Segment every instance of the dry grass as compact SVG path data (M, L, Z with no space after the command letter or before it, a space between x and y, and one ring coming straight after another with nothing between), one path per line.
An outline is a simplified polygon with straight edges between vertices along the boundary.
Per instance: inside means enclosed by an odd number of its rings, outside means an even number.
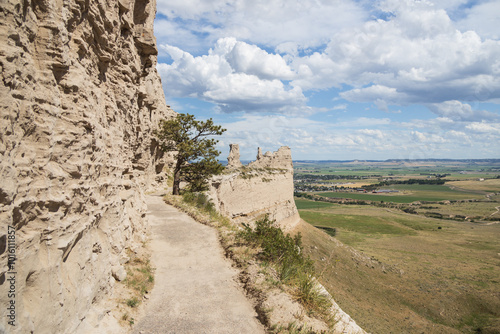
M115 293L118 297L118 313L122 315L120 321L122 325L133 326L135 321L133 317L137 318L139 313L139 307L148 296L154 285L154 269L150 263L150 253L146 246L134 252L127 250L127 254L129 257L129 261L123 265L127 272L127 276L125 280L118 283L115 287Z
M444 215L459 215L467 217L489 217L496 213L494 216L500 219L500 215L497 211L495 207L500 206L500 202L488 201L476 202L458 202L447 204L434 204L424 205L421 207L416 209L417 212L423 214L427 212L436 212L440 213Z
M316 262L317 270L323 273L320 281L332 294L343 310L352 316L365 330L375 333L475 333L498 333L500 329L500 225L481 225L433 219L389 211L383 208L343 207L336 206L313 211L334 214L335 218L329 226L335 227L335 221L347 215L365 216L366 220L382 226L385 220L389 225L399 227L402 232L385 233L383 228L376 234L353 227L360 221L343 222L344 228L338 228L338 238L353 245L356 249L349 247L310 225L304 224L300 226L306 251Z
M458 189L482 191L487 192L500 192L500 179L486 179L483 181L473 180L448 182L447 185L458 188Z

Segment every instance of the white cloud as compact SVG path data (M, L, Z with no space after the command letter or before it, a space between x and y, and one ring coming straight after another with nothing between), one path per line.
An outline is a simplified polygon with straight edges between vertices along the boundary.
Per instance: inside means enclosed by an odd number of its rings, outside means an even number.
M478 122L474 122L468 125L467 124L466 129L470 130L473 132L478 133L491 134L500 139L500 123L490 123Z
M173 82L177 84L168 86L167 95L177 97L196 97L217 104L222 111L247 111L271 109L275 111L285 111L305 105L306 100L300 87L289 87L280 80L294 75L280 56L269 54L255 46L240 42L232 38L226 38L218 41L214 49L210 50L208 55L196 57L176 47L168 45L160 45L161 49L165 51L173 60L172 64L158 63L158 70L167 82Z
M347 104L338 104L340 105L336 105L331 109L336 110L346 110L347 108Z
M254 43L276 47L282 43L292 42L304 49L324 44L328 39L333 31L337 31L346 27L352 27L359 24L367 18L368 14L356 1L348 0L304 0L300 1L278 0L259 1L249 0L228 1L224 0L207 1L197 0L157 0L157 9L159 13L165 15L172 20L193 21L197 23L190 27L194 35L203 35L208 29L212 33L204 38L214 41L222 37L232 36L240 40L250 40Z
M350 85L356 87L342 94L349 101L372 101L379 100L389 104L438 103L450 100L489 101L500 97L500 41L487 40L482 41L480 36L473 31L460 32L444 10L438 9L426 2L404 1L397 1L391 8L393 16L387 21L381 20L369 21L357 28L343 30L332 35L330 42L324 52L293 59L292 67L298 72L298 78L292 83L306 89L336 87L343 85Z
M367 136L376 138L380 139L384 138L384 134L381 130L369 129L361 129L363 130L359 130L356 132Z
M471 121L494 120L500 120L500 115L491 112L479 110L473 110L469 104L464 104L459 101L454 100L452 101L447 101L442 103L430 105L430 110L440 116L460 121Z
M346 92L340 93L340 96L345 99L350 101L361 102L369 102L374 101L377 106L382 110L387 111L387 101L398 104L406 100L407 98L406 94L398 92L396 88L388 87L380 85L373 85L366 88L358 89L353 89Z
M466 11L466 16L461 20L459 20L458 25L462 31L469 30L473 30L475 31L484 38L500 40L500 2L496 0L490 0L492 1L487 1L474 6Z
M274 54L270 54L256 46L242 42L238 42L235 38L223 38L217 42L214 53L217 53L224 57L234 70L236 72L251 74L255 75L262 79L276 79L289 80L294 77L294 73L287 64L285 60L281 56Z
M424 133L417 131L412 131L411 134L413 136L413 140L417 142L438 144L445 143L446 141L442 136L432 133L426 132L428 133Z

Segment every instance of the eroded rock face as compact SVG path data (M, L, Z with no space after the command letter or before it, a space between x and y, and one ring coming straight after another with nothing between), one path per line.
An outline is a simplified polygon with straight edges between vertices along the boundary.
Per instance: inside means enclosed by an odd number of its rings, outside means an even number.
M286 146L282 146L275 152L267 152L263 155L260 146L258 149L257 159L249 164L248 167L253 168L269 168L280 169L293 170L292 158L291 153L291 149Z
M281 147L278 151L262 155L260 149L256 160L238 169L229 169L229 174L214 176L211 180L208 193L217 210L238 222L249 222L262 217L267 214L269 218L274 220L286 231L293 229L300 219L293 197L293 168L291 150L287 147Z
M237 144L230 144L230 151L229 155L227 159L228 161L227 168L238 168L242 166L242 164L240 160L239 145Z
M156 0L104 0L96 1L74 0L47 0L29 1L5 0L0 2L0 114L0 223L0 305L8 305L9 277L7 238L8 226L15 229L16 260L11 268L15 270L15 299L16 327L9 326L8 310L4 307L0 310L0 332L21 333L69 333L77 331L92 308L111 293L113 284L112 269L126 260L125 247L133 248L144 239L147 231L143 190L161 178L161 172L168 159L161 156L151 138L151 132L160 118L173 116L174 112L166 105L159 77L155 69L157 52L153 30Z

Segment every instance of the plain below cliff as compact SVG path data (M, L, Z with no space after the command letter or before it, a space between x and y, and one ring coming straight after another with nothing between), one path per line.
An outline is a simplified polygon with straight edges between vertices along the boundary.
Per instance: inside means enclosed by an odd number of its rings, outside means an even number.
M237 282L237 272L225 257L215 229L197 222L184 213L165 203L161 196L147 196L148 216L152 231L151 249L153 254L152 263L156 267L155 286L151 292L151 298L144 312L145 316L137 322L133 332L139 334L164 333L264 333L264 329L257 319L257 315L250 301L244 296L244 292Z

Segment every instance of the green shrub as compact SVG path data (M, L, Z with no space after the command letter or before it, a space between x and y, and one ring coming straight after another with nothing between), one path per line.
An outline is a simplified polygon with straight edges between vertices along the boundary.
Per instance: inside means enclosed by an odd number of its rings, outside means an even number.
M312 260L303 254L301 234L300 233L293 237L288 234L286 236L279 227L274 226L274 221L269 220L267 216L265 218L256 222L253 230L249 225L244 225L244 230L240 233L240 237L248 243L252 245L260 247L259 258L263 261L272 264L276 269L280 279L284 283L296 288L297 299L312 313L317 313L325 317L329 317L328 313L331 303L328 297L323 295L319 290L314 279L314 265Z
M196 207L197 208L202 210L210 214L216 213L216 210L213 204L208 198L205 194L197 192L184 192L182 196L183 196L183 201Z
M269 220L267 216L255 223L255 228L253 229L246 225L241 237L248 242L261 247L261 252L258 254L261 260L275 264L277 268L281 280L285 282L293 280L297 278L298 273L302 272L312 275L314 271L313 262L309 257L305 257L302 252L302 242L300 233L293 237L288 234L286 236L279 227L274 226L274 221Z
M203 221L202 217L203 215L207 216L211 221L215 221L222 225L229 226L230 224L229 219L220 214L216 209L214 205L208 197L204 193L198 192L193 192L185 191L182 195L182 202L189 207L195 207L199 213L195 214L197 220ZM169 200L166 198L170 203L175 205L179 207L179 204L175 204L175 201Z
M331 303L328 297L322 294L315 282L311 276L303 273L299 273L299 282L298 286L299 292L297 295L298 300L311 312L321 314L326 316L326 318L330 318L328 313ZM324 319L329 321L332 319Z
M126 304L130 307L134 308L135 307L139 304L139 301L137 297L135 297L128 299L126 302Z

